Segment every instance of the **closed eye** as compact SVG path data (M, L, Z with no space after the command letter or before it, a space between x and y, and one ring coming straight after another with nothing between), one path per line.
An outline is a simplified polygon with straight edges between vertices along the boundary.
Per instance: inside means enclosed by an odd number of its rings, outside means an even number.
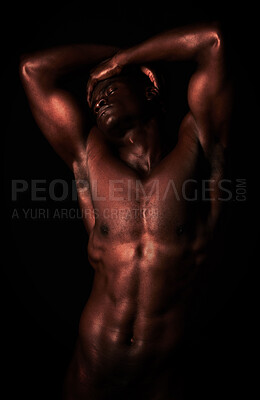
M117 89L117 87L112 87L108 88L107 92L107 96L109 96L113 94Z

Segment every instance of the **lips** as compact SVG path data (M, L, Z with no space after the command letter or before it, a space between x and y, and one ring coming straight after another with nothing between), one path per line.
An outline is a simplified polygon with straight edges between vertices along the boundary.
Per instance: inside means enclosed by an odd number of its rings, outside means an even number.
M99 109L98 114L98 118L102 117L105 113L106 113L107 109L111 107L112 106L108 104L103 106Z

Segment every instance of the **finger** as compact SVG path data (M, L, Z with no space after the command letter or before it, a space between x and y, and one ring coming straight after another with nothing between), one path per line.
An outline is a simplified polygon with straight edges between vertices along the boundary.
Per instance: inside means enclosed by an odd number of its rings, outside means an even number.
M88 85L87 94L87 101L89 105L90 107L91 105L91 99L93 91L93 89L96 83L96 82L97 81L92 79L89 83Z
M145 66L141 66L141 69L144 74L147 75L150 80L154 86L158 89L159 89L159 83L157 79L156 74L148 67L144 65Z
M91 101L92 91L93 90L89 89L88 96L87 97L87 101L90 108L91 106Z

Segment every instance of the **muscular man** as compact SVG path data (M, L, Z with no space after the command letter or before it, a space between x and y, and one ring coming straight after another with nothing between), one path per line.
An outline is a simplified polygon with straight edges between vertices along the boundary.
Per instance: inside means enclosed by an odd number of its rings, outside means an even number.
M21 77L35 119L49 142L73 171L77 184L79 201L88 235L88 257L95 271L93 288L80 320L78 341L65 383L64 400L130 399L171 400L182 398L177 371L178 350L195 316L198 300L207 282L206 276L215 263L217 252L217 235L222 206L221 180L225 171L225 149L227 148L231 108L231 87L224 63L223 40L217 27L204 25L170 30L128 49L119 50L113 47L97 45L72 45L40 52L24 57L21 63ZM187 93L189 109L180 126L176 143L172 148L166 147L166 128L164 122L164 107L156 75L146 66L158 61L173 63L179 60L189 60L197 65L190 78ZM82 110L73 95L62 87L62 78L82 67L91 70L87 90L86 111ZM92 123L87 110L87 101L97 123ZM174 108L171 113L175 119Z

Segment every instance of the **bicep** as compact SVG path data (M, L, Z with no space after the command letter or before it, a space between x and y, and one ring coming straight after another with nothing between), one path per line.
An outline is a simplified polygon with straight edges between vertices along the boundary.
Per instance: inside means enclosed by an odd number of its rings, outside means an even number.
M72 167L73 162L79 158L84 147L84 133L86 130L86 121L81 108L76 99L67 91L57 88L50 90L46 90L35 83L33 82L25 85L25 89L33 115L40 129L51 145L60 157L71 167Z

